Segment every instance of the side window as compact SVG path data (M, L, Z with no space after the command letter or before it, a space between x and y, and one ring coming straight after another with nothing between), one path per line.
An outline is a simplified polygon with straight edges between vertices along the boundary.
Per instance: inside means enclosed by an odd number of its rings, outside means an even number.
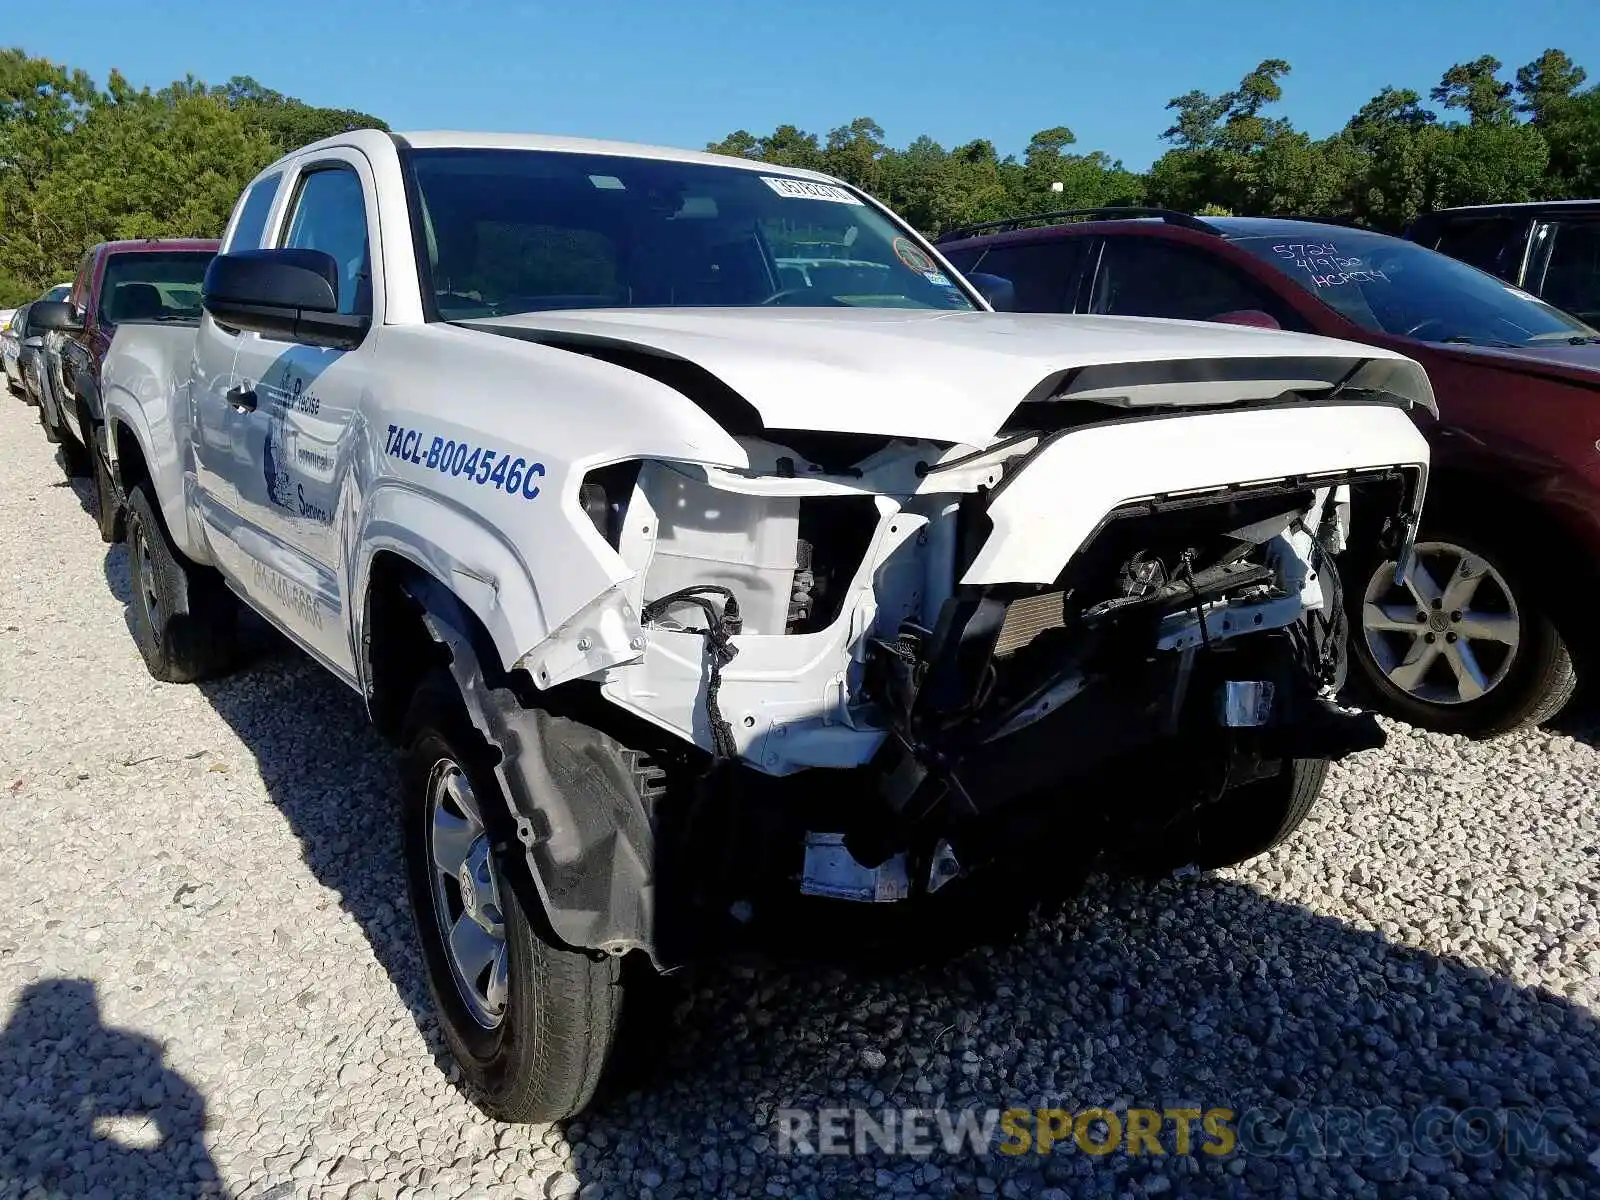
M262 246L267 221L282 178L280 173L274 173L259 180L248 189L241 203L238 217L229 236L225 251L230 252L236 249L254 249Z
M1546 240L1552 239L1540 295L1546 302L1592 324L1600 319L1600 220L1554 221L1547 227Z
M1281 328L1303 331L1307 325L1288 304L1229 263L1221 261L1189 246L1140 235L1106 239L1090 305L1092 313L1192 320L1214 320L1223 315L1255 311L1267 313Z
M1058 238L1027 244L992 246L969 267L963 267L964 272L997 275L1010 281L1015 291L1017 312L1070 312L1073 306L1069 288L1074 284L1088 240L1080 237Z
M372 308L371 272L366 211L361 181L353 170L343 167L324 167L314 169L302 177L283 247L320 250L332 256L339 268L339 312L347 314L371 315Z
M1449 222L1443 227L1433 248L1440 252L1487 272L1505 277L1508 264L1505 252L1516 232L1515 222L1510 217Z
M70 302L80 313L86 308L90 289L92 285L92 275L94 264L94 252L90 250L81 261L69 297Z

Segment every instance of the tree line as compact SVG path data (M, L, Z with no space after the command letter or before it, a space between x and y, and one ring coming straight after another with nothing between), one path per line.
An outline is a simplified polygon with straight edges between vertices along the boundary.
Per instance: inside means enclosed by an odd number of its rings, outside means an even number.
M135 88L116 70L101 87L85 73L14 49L0 49L0 307L33 298L50 285L72 278L84 250L102 240L156 236L219 236L241 190L260 169L288 150L348 128L387 127L378 118L356 111L316 107L276 92L248 77L236 77L221 85L208 85L192 76L156 91Z
M1080 152L1072 129L1062 124L1036 132L1019 159L981 138L949 149L925 135L900 148L888 146L878 122L863 116L820 137L786 124L761 137L741 128L708 149L831 173L872 192L930 235L969 223L1042 210L1146 204L1214 214L1315 216L1396 231L1420 211L1461 204L1600 195L1600 90L1565 52L1552 48L1506 77L1503 63L1489 55L1451 67L1427 93L1386 86L1331 136L1315 139L1278 113L1291 64L1277 58L1261 63L1232 90L1215 95L1196 90L1170 100L1166 152L1145 172L1132 171L1102 151ZM241 189L263 166L288 150L348 128L387 126L366 112L311 106L243 76L212 86L191 76L159 90L135 89L115 70L102 88L87 73L12 49L0 50L0 306L19 302L72 275L84 248L104 239L153 236L218 236Z
M1064 124L1036 132L1019 160L983 138L949 149L924 135L902 149L886 146L880 125L865 116L820 137L787 124L762 137L741 129L708 146L710 150L829 172L873 193L927 233L1040 210L1143 204L1205 214L1312 216L1397 231L1420 212L1454 205L1600 196L1600 90L1565 52L1551 48L1506 79L1502 62L1490 55L1451 67L1428 93L1388 86L1361 107L1337 133L1317 140L1277 113L1291 64L1278 58L1260 63L1233 90L1213 95L1195 89L1169 101L1168 149L1146 172L1134 172L1101 151L1078 152L1074 132Z

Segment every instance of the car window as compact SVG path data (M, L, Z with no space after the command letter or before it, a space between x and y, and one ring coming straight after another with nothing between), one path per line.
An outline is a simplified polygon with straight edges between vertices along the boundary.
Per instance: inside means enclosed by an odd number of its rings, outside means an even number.
M1068 292L1076 278L1088 240L1080 237L1066 238L1055 237L1037 242L991 246L977 257L971 266L957 264L968 275L975 273L999 276L1011 282L1015 293L1015 310L1026 312L1067 312L1072 310L1074 298Z
M1370 231L1307 226L1308 232L1274 236L1241 236L1232 243L1277 268L1289 280L1354 323L1369 331L1414 337L1424 341L1513 346L1588 339L1595 330L1503 280L1419 244Z
M258 248L262 246L267 221L282 178L280 173L274 173L259 180L249 188L241 204L238 218L228 240L226 250Z
M99 322L111 325L149 321L197 322L201 309L201 284L213 254L208 251L165 251L112 254L107 258L100 293Z
M842 185L720 164L542 151L420 149L408 158L416 183L415 237L425 286L439 318L454 320L544 310L604 307L757 306L973 309L973 304L960 281L946 276L909 230Z
M1105 241L1089 311L1099 314L1210 321L1231 314L1266 313L1283 329L1305 329L1305 323L1288 305L1229 263L1185 245L1149 237L1111 237Z
M94 250L90 250L81 261L70 294L70 299L75 308L81 311L87 306L89 292L92 285L92 275L95 258Z
M1551 242L1540 295L1545 301L1592 324L1600 319L1600 220L1550 222L1544 239Z
M339 312L346 314L370 315L372 310L371 272L366 211L361 181L353 170L343 167L326 167L315 169L302 177L284 247L320 250L332 256L339 269Z
M1483 270L1509 278L1506 250L1516 231L1516 225L1511 219L1502 217L1470 220L1452 221L1442 228L1433 249Z

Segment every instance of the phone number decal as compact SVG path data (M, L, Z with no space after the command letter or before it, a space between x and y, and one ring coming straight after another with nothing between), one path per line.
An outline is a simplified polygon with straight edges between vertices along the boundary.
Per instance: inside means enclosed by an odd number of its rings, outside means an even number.
M440 474L467 479L479 486L488 486L528 500L536 499L541 489L537 481L545 476L544 464L488 448L435 436L430 441L423 431L390 424L385 449L386 454L405 462L437 470Z

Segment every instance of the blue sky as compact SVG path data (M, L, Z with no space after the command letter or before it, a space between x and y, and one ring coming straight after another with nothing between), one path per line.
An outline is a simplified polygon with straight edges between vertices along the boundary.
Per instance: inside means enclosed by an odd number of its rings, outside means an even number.
M987 136L1005 153L1019 153L1035 130L1064 123L1077 132L1080 149L1103 149L1139 169L1161 152L1166 100L1189 89L1226 90L1261 59L1278 56L1292 63L1283 113L1315 134L1330 133L1386 83L1426 91L1450 64L1493 52L1511 71L1552 45L1565 49L1600 80L1600 20L1593 0L1222 0L1120 0L1084 5L1043 0L791 0L774 4L751 0L578 0L394 0L390 3L227 0L81 0L12 7L4 40L103 77L115 65L137 84L160 85L190 72L215 83L241 73L306 101L373 112L398 129L453 128L536 131L697 147L741 126L759 134L788 121L819 134L862 114L876 118L897 146L925 132L948 146Z

